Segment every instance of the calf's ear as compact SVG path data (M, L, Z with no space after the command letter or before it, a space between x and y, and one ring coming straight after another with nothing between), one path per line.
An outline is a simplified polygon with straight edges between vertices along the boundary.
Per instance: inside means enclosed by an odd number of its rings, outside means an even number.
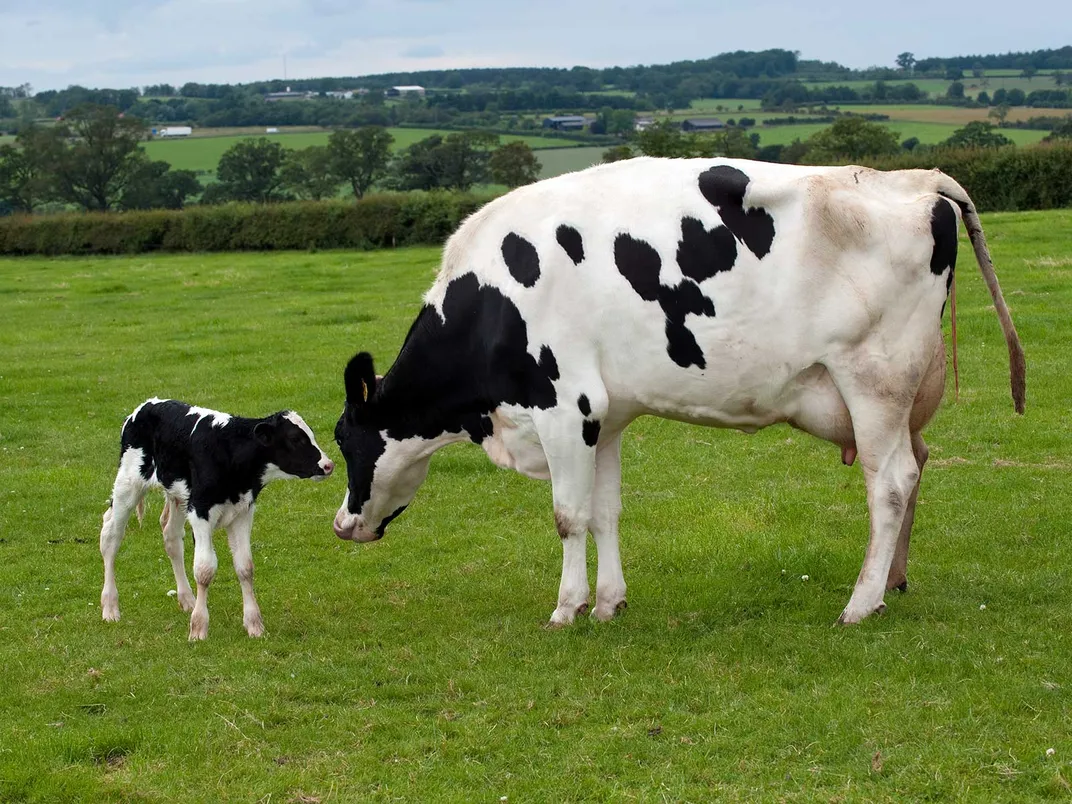
M268 446L272 443L276 429L274 421L271 418L257 423L253 430L254 439L262 446Z
M375 391L378 378L375 373L372 355L366 352L362 352L355 355L346 366L344 374L344 379L347 403L353 408L358 408L365 404Z

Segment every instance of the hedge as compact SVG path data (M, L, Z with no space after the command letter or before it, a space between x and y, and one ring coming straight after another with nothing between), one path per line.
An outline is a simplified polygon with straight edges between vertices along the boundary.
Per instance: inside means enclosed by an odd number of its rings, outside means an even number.
M297 202L276 204L230 204L219 206L196 206L181 210L158 210L120 213L71 213L0 218L0 254L86 255L170 251L217 251L323 249L368 249L412 245L441 245L463 220L492 197L465 193L413 192L370 195L358 201Z
M0 218L0 255L83 255L170 251L203 251L339 249L368 249L412 245L441 245L463 220L492 197L439 191L371 195L358 201L299 202L269 205L237 204L125 213L71 213ZM963 185L980 211L1013 211L1072 207L1072 144L1053 144L1034 147L966 150L929 150L869 162L870 166L884 170L908 168L940 168Z
M1072 143L1023 147L1012 146L984 149L930 149L918 154L911 152L890 158L867 161L868 166L883 170L914 168L938 168L958 181L965 189L980 211L1021 211L1072 207Z

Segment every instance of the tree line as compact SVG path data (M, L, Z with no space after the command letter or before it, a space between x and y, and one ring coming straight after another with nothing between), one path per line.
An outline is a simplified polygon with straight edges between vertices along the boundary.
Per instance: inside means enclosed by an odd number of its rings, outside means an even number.
M120 113L115 107L87 105L75 109L53 127L31 126L20 131L14 144L0 145L0 213L29 212L50 206L94 211L181 208L193 200L205 205L235 201L270 202L297 199L319 200L336 196L343 189L357 199L373 188L401 190L470 189L475 185L491 183L514 187L537 180L541 166L529 145L519 141L501 144L499 135L481 130L431 136L393 153L393 136L384 128L375 126L333 130L326 145L294 150L266 138L241 140L223 154L217 166L216 181L203 186L194 171L173 169L167 161L151 160L141 146L147 136L144 121Z

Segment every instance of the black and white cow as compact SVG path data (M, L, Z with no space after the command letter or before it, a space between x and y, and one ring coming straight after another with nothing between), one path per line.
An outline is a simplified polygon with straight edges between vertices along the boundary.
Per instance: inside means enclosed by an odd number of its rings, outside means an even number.
M863 567L840 622L852 624L883 608L887 588L905 588L909 539L921 473L928 452L920 433L939 405L946 377L941 321L957 254L958 220L964 221L1007 341L1015 408L1023 412L1024 356L997 281L975 207L961 186L939 171L878 172L867 168L791 166L725 159L676 160L639 158L554 178L516 190L484 206L458 229L445 248L441 269L393 365L380 381L367 352L355 355L345 370L346 403L335 433L348 468L348 491L333 524L339 538L376 540L413 499L436 449L467 438L481 444L495 464L553 482L554 519L564 547L563 576L551 624L567 624L589 607L584 542L591 531L598 551L595 616L608 620L626 601L617 530L620 507L620 437L627 424L644 414L751 432L782 421L838 445L847 464L859 456L868 492L871 532Z
M142 520L144 498L150 487L163 487L166 499L160 519L165 549L171 561L181 609L192 610L189 639L205 639L208 626L207 591L218 565L211 537L216 529L225 528L243 595L243 620L249 636L262 636L263 622L253 589L253 566L250 541L255 499L270 480L296 478L325 479L335 467L317 444L312 431L296 412L282 411L265 418L241 418L176 401L153 398L139 405L124 422L121 437L121 456L110 503L103 517L100 544L104 565L104 583L101 598L103 620L116 622L120 616L115 578L115 560L132 511ZM194 576L197 583L196 601L188 583L183 560L184 523L189 518L195 541Z

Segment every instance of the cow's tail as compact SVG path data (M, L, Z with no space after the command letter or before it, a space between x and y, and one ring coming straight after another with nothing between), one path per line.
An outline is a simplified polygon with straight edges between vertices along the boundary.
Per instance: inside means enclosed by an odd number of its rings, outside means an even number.
M963 220L975 254L978 266L990 292L1006 341L1009 355L1011 392L1016 412L1022 414L1025 408L1026 365L1024 353L1009 311L1001 290L976 208L964 189L953 179L940 173L938 193L954 202L960 208ZM956 312L951 308L951 318Z

